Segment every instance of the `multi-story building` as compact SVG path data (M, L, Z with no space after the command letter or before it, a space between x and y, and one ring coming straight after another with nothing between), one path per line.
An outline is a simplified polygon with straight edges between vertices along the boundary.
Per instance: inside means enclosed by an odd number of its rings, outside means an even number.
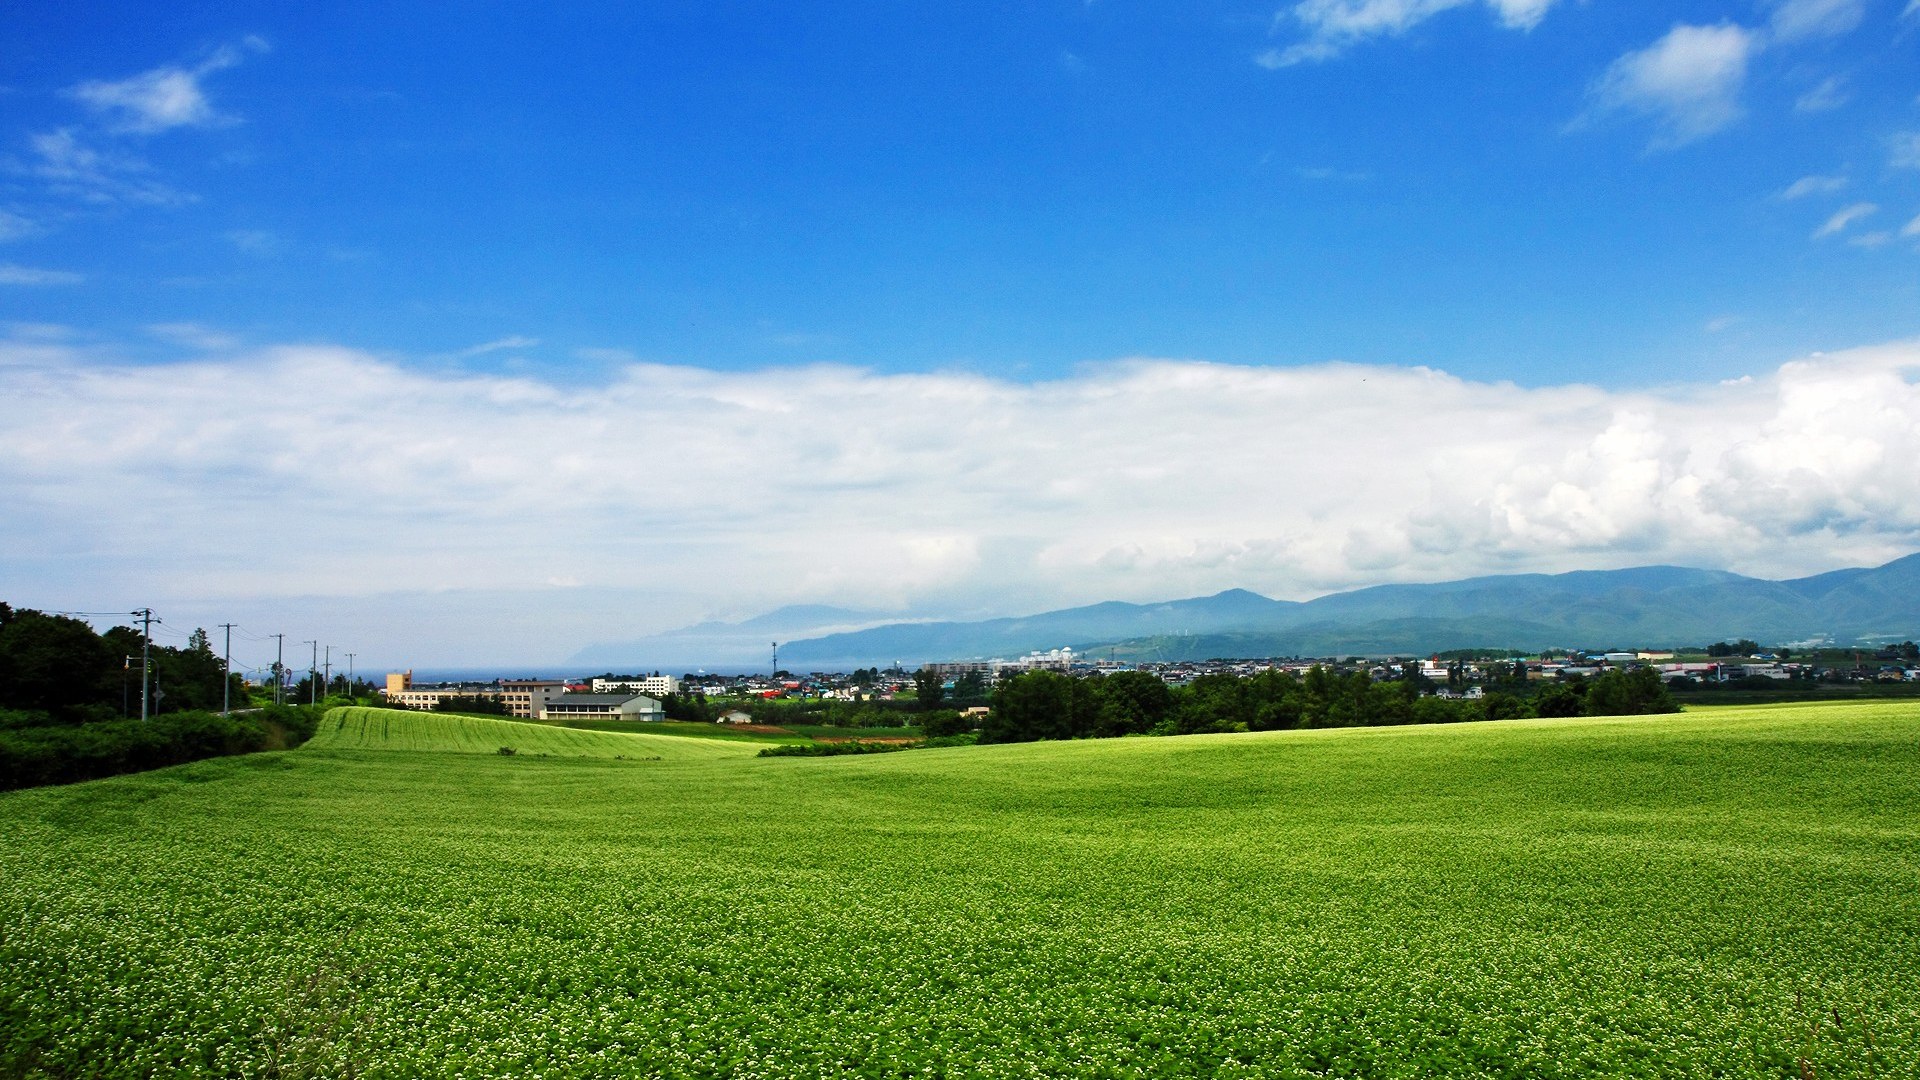
M651 676L633 676L597 677L592 680L592 689L595 694L630 693L659 697L680 692L680 680L672 676L656 674Z
M566 683L561 680L503 680L499 684L502 698L510 716L528 719L540 717L549 701L566 693Z
M658 700L644 695L616 693L610 694L578 693L565 693L549 699L545 704L539 718L558 721L590 719L606 719L642 722L665 720L664 709Z

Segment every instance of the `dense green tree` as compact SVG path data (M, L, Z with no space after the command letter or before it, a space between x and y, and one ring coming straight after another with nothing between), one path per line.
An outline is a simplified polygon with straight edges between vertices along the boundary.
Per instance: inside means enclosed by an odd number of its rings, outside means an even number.
M1110 736L1147 733L1166 720L1174 708L1174 696L1163 680L1147 672L1135 671L1121 671L1105 675L1093 685L1099 704L1098 734Z
M942 675L930 668L921 668L913 677L917 707L924 711L939 708L945 697L944 681Z
M1562 682L1554 686L1536 698L1533 703L1536 716L1544 718L1562 718L1585 715L1585 682L1576 679Z
M956 678L950 699L956 704L974 705L985 702L990 694L985 676L979 670L968 670Z
M1585 715L1631 715L1678 712L1679 707L1654 669L1642 667L1624 671L1617 669L1609 670L1593 680L1585 696Z
M86 623L78 619L0 604L0 708L42 711L65 718L77 717L86 706L119 706L120 698L119 674L125 659Z
M1099 701L1087 681L1050 671L1035 670L1002 679L994 694L991 711L981 728L980 742L997 743L1085 737L1095 734L1099 719Z

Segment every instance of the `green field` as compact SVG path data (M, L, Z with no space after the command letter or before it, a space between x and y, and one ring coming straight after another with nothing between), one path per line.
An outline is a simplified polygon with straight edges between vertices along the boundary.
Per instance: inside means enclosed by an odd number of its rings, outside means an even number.
M971 747L825 759L757 759L750 744L634 735L651 749L497 752L499 729L418 714L358 715L299 751L253 755L0 798L0 1076L1149 1076L1824 1077L1920 1076L1920 706L1844 704L1699 711L1688 715Z
M521 754L567 757L623 758L652 757L692 760L737 756L739 751L669 735L635 732L631 723L625 732L587 730L538 723L440 713L415 713L385 709L353 707L333 710L322 720L306 750L375 750L497 754L503 746Z

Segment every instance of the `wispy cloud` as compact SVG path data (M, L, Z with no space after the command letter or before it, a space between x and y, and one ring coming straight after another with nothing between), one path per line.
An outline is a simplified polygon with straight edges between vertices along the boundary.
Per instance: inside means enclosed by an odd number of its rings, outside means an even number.
M1817 240L1835 235L1844 231L1854 224L1876 213L1879 208L1876 204L1864 202L1851 205L1836 212L1814 231L1812 238Z
M39 225L26 217L0 209L0 243L15 241L38 235L43 231Z
M114 148L102 149L90 144L76 129L65 128L32 136L29 143L36 157L21 171L41 181L51 194L95 205L129 205L173 206L193 201L194 197L152 178L150 165L139 157Z
M1362 182L1372 179L1372 173L1364 170L1346 170L1329 167L1302 167L1294 169L1296 176L1304 180L1319 182L1331 181L1342 182Z
M1796 200L1810 195L1832 193L1844 189L1849 182L1845 177L1829 175L1809 175L1799 179L1778 194L1778 198L1784 201Z
M1448 10L1482 3L1493 11L1503 26L1527 31L1538 24L1556 0L1302 0L1275 16L1275 29L1297 28L1304 32L1304 38L1287 47L1268 50L1256 56L1256 62L1271 69L1333 59L1355 45L1371 39L1403 35L1421 23Z
M1740 382L1680 385L1661 391L1472 382L1424 368L1335 365L1269 368L1144 359L1099 365L1060 381L1026 384L966 375L886 375L834 366L732 372L633 364L580 391L537 379L412 370L353 350L296 346L161 367L102 363L53 342L0 344L0 462L0 534L12 586L48 595L84 575L92 592L172 602L459 589L520 591L500 627L528 657L670 626L692 612L810 600L863 608L947 604L1010 610L1108 598L1156 599L1239 586L1291 597L1380 580L1662 561L1788 571L1883 560L1920 544L1920 418L1920 342L1813 357ZM540 594L556 578L635 598L596 614ZM404 606L360 599L362 625L412 618ZM301 402L300 408L232 410L230 401ZM209 545L201 523L229 522Z
M236 249L242 253L258 257L269 257L279 253L283 245L281 238L273 231L253 229L241 229L224 232L224 239Z
M1795 111L1803 113L1810 113L1830 111L1844 106L1852 97L1839 77L1830 77L1797 98L1795 104Z
M76 272L35 268L12 264L0 264L0 285L50 286L79 284L84 281L84 276Z
M469 347L460 351L457 355L470 358L501 351L525 349L540 345L540 339L518 335L512 335L507 337Z
M1815 38L1843 36L1858 27L1865 15L1866 0L1785 0L1775 7L1767 25L1774 40L1787 43Z
M1902 132L1889 137L1887 141L1889 153L1889 163L1895 167L1908 168L1920 168L1920 132Z
M1591 114L1625 113L1651 117L1662 130L1655 146L1676 147L1721 130L1741 116L1740 94L1745 82L1749 60L1761 46L1761 38L1752 31L1730 23L1713 26L1677 25L1649 48L1620 56L1590 88Z
M191 322L172 322L147 325L144 329L149 335L159 340L188 349L206 352L230 351L240 344L240 339L231 334Z
M248 52L266 52L266 43L258 37L249 37L236 44L222 46L194 66L165 65L118 81L92 80L70 88L69 94L101 116L108 130L118 134L151 134L178 127L201 127L234 122L234 118L215 110L201 83L210 74L237 66Z
M1901 229L1900 234L1903 237L1920 237L1920 216L1916 216ZM1915 1L1920 4L1920 0Z

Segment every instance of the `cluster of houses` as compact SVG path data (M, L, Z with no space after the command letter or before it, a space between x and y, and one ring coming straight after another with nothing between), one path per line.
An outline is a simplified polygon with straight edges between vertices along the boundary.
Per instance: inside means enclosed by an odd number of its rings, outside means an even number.
M1479 698L1495 682L1592 678L1610 669L1652 667L1665 679L1717 684L1751 679L1898 682L1920 682L1920 663L1894 654L1837 667L1765 654L1678 661L1672 651L1577 652L1491 661L1354 657L1118 663L1061 648L1009 660L967 660L924 665L948 683L976 673L988 682L1025 671L1046 670L1089 675L1119 670L1143 670L1176 687L1208 674L1254 675L1269 670L1302 673L1316 666L1340 672L1364 671L1376 681L1420 677L1428 692L1442 697ZM581 681L530 679L415 685L411 670L387 675L386 698L396 706L429 711L448 698L497 700L508 715L522 719L656 721L666 719L662 699L670 695L703 696L712 699L790 698L836 700L887 700L913 691L914 675L897 666L849 673L721 675L716 674L603 676ZM735 709L720 716L722 722L751 723L749 714Z

